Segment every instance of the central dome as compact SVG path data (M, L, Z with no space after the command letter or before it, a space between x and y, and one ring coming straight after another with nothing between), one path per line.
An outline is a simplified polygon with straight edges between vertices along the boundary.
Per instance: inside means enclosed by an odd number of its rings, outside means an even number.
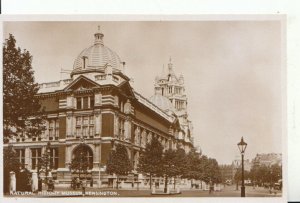
M169 99L166 97L159 94L156 94L154 95L149 99L151 103L155 104L158 107L164 111L173 111L173 106Z
M114 69L121 71L122 67L122 63L120 57L113 51L109 48L104 45L103 40L103 34L98 32L94 34L95 40L93 45L83 50L75 60L73 67L73 72L95 69L100 69L104 68L109 65Z

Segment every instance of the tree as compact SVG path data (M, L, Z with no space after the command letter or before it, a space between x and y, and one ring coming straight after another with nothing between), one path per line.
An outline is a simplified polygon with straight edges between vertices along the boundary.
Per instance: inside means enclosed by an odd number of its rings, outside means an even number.
M282 168L280 165L276 164L270 166L262 165L254 165L251 169L249 174L252 181L254 183L261 185L265 185L265 183L274 184L272 183L278 182L281 178L282 180Z
M270 182L272 183L275 183L279 181L281 178L282 180L282 166L281 166L277 164L274 164L270 166L270 177L271 175L270 180L271 178Z
M185 175L187 173L188 169L187 160L187 156L184 149L180 148L178 148L175 152L175 169L173 173L174 181L174 188L175 190L176 182L176 177L181 177Z
M201 157L202 173L202 178L201 178L204 182L209 183L209 182L214 183L220 183L222 178L221 177L221 172L217 161L215 160L217 159L209 158L205 157L207 156L203 156Z
M21 165L19 161L17 153L15 151L12 146L7 147L9 148L4 148L3 155L3 179L4 193L5 193L9 192L10 178L10 172L12 171L16 173L17 174L20 170Z
M38 174L38 178L40 178L40 172L43 171L45 175L45 184L48 185L48 174L52 167L53 167L52 165L50 151L50 142L48 142L47 145L46 151L44 152L38 162L37 169Z
M123 145L117 144L115 150L112 150L107 161L107 165L106 172L109 174L116 174L117 178L117 190L118 188L118 184L119 176L122 175L126 175L133 169L130 161L128 155L126 148Z
M39 87L37 83L35 83L34 76L34 72L31 65L32 61L32 57L28 51L26 50L21 51L21 49L16 47L16 41L13 35L10 34L3 47L3 118L4 134L3 138L5 142L13 135L25 129L26 125L30 123L36 128L41 120L33 121L29 119L31 116L40 115L41 111L41 107L38 98L34 96L38 93ZM29 132L28 136L32 135Z
M159 142L157 138L153 138L150 143L147 143L146 145L145 152L144 150L139 158L139 162L137 170L140 172L147 173L149 174L150 178L150 190L152 187L152 176L160 174L162 157L163 151L163 147L161 143Z
M184 176L188 168L187 167L187 163L185 151L182 149L180 148L176 150L170 149L166 150L163 155L161 166L162 169L161 172L165 177L165 193L167 189L168 178L174 178L174 189L176 184L175 178L180 176Z
M184 177L191 180L195 179L196 180L200 180L201 178L202 169L201 166L200 154L197 153L195 149L191 149L191 151L187 154L186 158L187 164L187 169L184 175ZM191 184L193 184L192 182ZM191 186L192 188L192 185Z
M169 149L165 151L163 155L162 162L161 167L162 165L162 171L161 171L165 178L165 186L164 191L166 194L167 190L168 178L171 177L175 177L176 173L177 175L177 170L175 164L176 166L175 150Z
M234 180L237 182L243 181L242 180L242 169L240 168L238 168L234 176ZM245 170L244 171L244 180L250 179L251 175L249 171Z

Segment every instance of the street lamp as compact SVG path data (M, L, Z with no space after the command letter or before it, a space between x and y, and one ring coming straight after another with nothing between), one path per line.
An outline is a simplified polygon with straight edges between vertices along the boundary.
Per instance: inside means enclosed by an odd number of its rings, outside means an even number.
M239 141L238 145L237 143L239 149L241 153L242 161L242 180L241 193L241 197L245 197L245 192L244 177L244 155L247 145L246 141L245 143L242 136L240 143Z
M50 154L51 148L50 150L51 144L49 141L47 142L46 151L47 156L46 154L47 161L46 159L46 165L45 174L46 172L45 176L45 180L47 187L48 191L49 189L48 175L50 168ZM48 163L49 165L49 170L48 167Z
M234 179L236 183L236 189L238 192L238 180L239 182L238 177L238 172L239 166L239 162L237 159L235 160L234 161L235 172Z

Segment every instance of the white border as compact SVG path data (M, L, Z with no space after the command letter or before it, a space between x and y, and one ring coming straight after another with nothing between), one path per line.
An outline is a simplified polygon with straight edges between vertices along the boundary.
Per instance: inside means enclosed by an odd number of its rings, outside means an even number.
M262 20L279 20L284 22L285 16L277 14L278 15L205 15L84 15L86 16L58 15L9 15L0 17L1 21L92 21L96 20L107 21L158 21L162 20L167 21L180 21L184 20L205 21L210 21L215 20L222 21L235 20L233 21ZM171 201L180 202L184 201L189 202L258 202L287 202L287 150L286 146L287 142L286 127L285 123L286 119L285 117L286 113L286 100L283 94L283 123L283 162L283 176L285 185L282 198L248 198L244 199L238 198L208 198L204 197L194 198L134 198L138 201L149 202L167 202ZM127 202L131 202L132 198L88 198L88 200L94 202L98 201L113 202L118 201ZM45 201L49 202L53 200L52 198L43 199L37 198L18 198L18 202L24 202L33 201L31 202ZM286 83L285 56L285 51L283 48L282 81ZM69 199L63 198L64 202L68 202L71 201L75 203L84 200L81 198L75 198ZM12 198L4 198L4 202L15 202L16 199ZM286 87L283 83L282 93L286 94ZM283 37L285 38L285 30L283 27ZM0 177L2 177L2 168L0 169L1 174ZM2 184L0 188L2 193ZM2 151L2 144L1 146L1 153ZM0 158L2 162L2 155Z

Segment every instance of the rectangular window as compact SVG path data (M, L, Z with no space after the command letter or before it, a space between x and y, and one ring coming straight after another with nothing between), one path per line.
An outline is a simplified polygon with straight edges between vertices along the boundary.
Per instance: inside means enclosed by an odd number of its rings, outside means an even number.
M54 133L54 129L52 128L50 128L49 131L49 137L53 137Z
M49 128L54 128L55 124L55 121L54 120L50 120L49 123Z
M81 125L81 117L76 117L76 125Z
M41 148L32 148L31 151L32 164L32 168L33 170L36 169L37 165L38 165L41 158Z
M88 97L83 97L83 109L87 109L88 107Z
M79 137L81 136L81 127L77 127L76 130L76 136Z
M18 159L23 169L25 166L25 149L16 149L16 154L17 152Z
M88 125L89 123L89 117L85 116L84 118L83 116L83 123L84 125Z
M91 96L90 99L90 108L93 108L94 106L94 96Z
M88 136L88 128L89 127L85 126L83 128L83 136Z
M55 133L55 137L59 137L59 130L60 129L56 128Z
M77 105L77 109L82 109L82 106L81 97L77 98L76 97Z
M123 119L119 119L119 137L122 139L124 139L125 129L124 130L124 125L125 121Z
M58 148L51 148L50 153L50 167L51 169L55 169L55 171L58 167Z
M94 136L94 127L89 127L89 136Z
M95 124L94 123L94 116L90 116L90 120L89 120L91 125Z
M57 120L56 119L53 119L49 120L49 137L58 137L58 132L59 124Z

